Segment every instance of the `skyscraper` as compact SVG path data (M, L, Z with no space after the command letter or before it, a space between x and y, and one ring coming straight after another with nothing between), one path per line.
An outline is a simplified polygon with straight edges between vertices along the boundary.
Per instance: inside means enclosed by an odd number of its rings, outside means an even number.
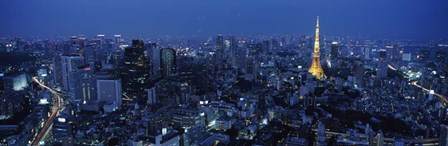
M389 61L395 61L401 59L402 55L401 57L400 49L401 50L398 45L394 44L395 45L386 46L386 48L387 54L390 56L387 56Z
M443 124L439 127L441 128L439 141L439 145L441 146L448 145L448 125Z
M320 80L326 78L326 77L321 66L320 61L320 55L319 50L320 52L319 39L319 19L317 16L316 33L314 47L313 57L311 66L309 70L310 73L315 77Z
M61 115L54 119L53 118L54 121L52 125L52 140L55 145L64 145L71 146L73 145L72 126L68 123L70 123L68 117L67 119L65 115Z
M215 43L216 48L224 48L224 39L223 35L219 34L216 38L216 45Z
M175 72L176 68L176 51L172 48L165 48L160 51L161 58L160 56L161 70L162 77L166 77L170 75Z
M336 60L334 59L338 58L339 52L339 46L338 42L334 41L331 43L330 55L330 59L332 60Z
M387 76L387 68L388 70L387 63L387 54L385 50L380 50L379 55L379 57L377 67L377 71L376 71L378 79L379 78L386 78Z
M103 34L98 34L96 38L94 39L98 41L98 45L101 46L98 48L103 49L104 49L105 39L105 35Z
M72 101L76 99L76 95L73 95L80 92L76 91L81 89L76 87L78 82L76 76L76 74L78 74L79 67L83 65L84 65L84 57L80 56L76 54L71 54L73 55L67 55L61 56L61 60L62 66L61 65L62 71L62 89L70 93Z
M364 48L363 52L364 50L363 54L364 52L364 59L368 60L369 58L370 60L370 48Z
M122 103L122 90L121 81L120 79L108 78L101 78L97 80L96 84L98 99L102 102L104 102L104 107L103 107L105 112L110 112L114 111L120 107Z
M123 91L125 96L129 98L139 98L146 97L145 89L149 79L148 62L144 54L144 45L143 40L132 40L132 46L125 49L123 60L123 63L121 67L121 74Z
M0 95L4 90L4 83L3 79L4 75L1 71L0 74Z
M377 132L376 139L376 146L383 146L384 144L384 136L382 130L380 130Z
M220 69L224 66L225 55L224 52L224 39L223 35L219 34L216 38L214 52L214 62L215 68L219 70Z
M78 71L73 76L76 80L75 79L75 84L76 92L72 94L77 97L74 99L76 99L84 104L91 103L97 100L96 88L95 83L96 81L93 67L91 67L86 64L82 66L78 67Z
M382 60L387 60L387 54L386 50L382 49L379 51L379 59Z
M122 40L121 39L121 35L117 34L119 35L114 35L114 44L116 47L117 49L121 44Z
M62 84L62 57L57 54L57 56L53 57L52 62L53 60L53 83L56 85L61 86Z
M355 66L354 64L355 70L355 76L356 78L355 85L359 87L363 87L364 86L364 82L365 76L364 78L365 70L366 70L363 63L359 61L360 62L356 62Z
M229 44L231 54L230 58L232 66L235 67L239 66L238 65L238 60L239 56L238 51L238 46L237 42L238 43L234 36L230 36L229 38L230 46Z
M96 60L97 62L97 48L93 45L87 45L83 51L84 54L83 55L85 58L85 62L91 66L92 67L96 66L95 65Z
M149 55L148 55L150 62L150 67L151 77L154 78L159 78L160 76L160 49L158 48L156 43L149 43L148 46L148 51L147 49Z
M325 124L321 121L319 121L318 124L318 134L317 143L319 146L323 146L327 145L326 141L325 128Z

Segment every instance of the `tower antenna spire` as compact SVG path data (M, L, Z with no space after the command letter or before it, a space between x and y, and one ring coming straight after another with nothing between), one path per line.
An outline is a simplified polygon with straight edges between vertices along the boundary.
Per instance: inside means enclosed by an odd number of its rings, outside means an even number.
M309 71L313 76L320 80L326 78L326 77L321 66L320 61L320 52L319 35L319 16L317 16L316 27L315 41L314 45L314 49L312 63L310 68Z

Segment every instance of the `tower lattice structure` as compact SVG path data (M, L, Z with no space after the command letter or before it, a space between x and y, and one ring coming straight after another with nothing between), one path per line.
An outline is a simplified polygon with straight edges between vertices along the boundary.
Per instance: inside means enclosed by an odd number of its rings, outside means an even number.
M327 78L326 77L321 66L320 61L320 53L319 36L319 17L317 17L316 32L315 38L314 49L312 61L311 67L309 68L309 72L315 77L320 80L323 79Z

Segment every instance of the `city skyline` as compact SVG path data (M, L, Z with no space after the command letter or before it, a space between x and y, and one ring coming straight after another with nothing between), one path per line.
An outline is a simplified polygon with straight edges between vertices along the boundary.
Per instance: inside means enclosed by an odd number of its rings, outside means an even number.
M297 2L292 0L274 1L263 0L253 1L202 1L198 0L148 1L135 0L127 1L106 0L92 1L68 1L33 0L27 1L0 2L0 16L3 20L0 27L0 145L59 145L70 146L74 145L185 146L263 146L267 145L290 146L337 146L341 145L380 146L448 145L448 39L447 1L435 0L427 2L408 0L384 1L364 1L360 0L328 1L322 0Z
M228 1L206 2L195 0L186 2L180 1L141 1L137 0L126 3L121 3L117 1L79 1L75 2L65 1L24 1L0 2L0 15L5 21L1 24L0 37L37 37L52 38L60 36L81 35L93 36L97 34L106 34L110 35L117 34L137 38L144 38L169 35L173 36L198 37L203 38L220 34L244 36L306 34L313 34L308 28L313 25L312 21L318 14L322 19L321 23L327 27L322 30L329 36L359 36L381 38L428 39L434 40L441 39L447 39L448 33L448 20L442 18L448 11L445 7L448 3L442 0L428 1L409 1L401 0L392 2L383 0L377 1L361 1L351 0L339 2L320 1L307 1L303 2L289 1L274 2L268 1Z

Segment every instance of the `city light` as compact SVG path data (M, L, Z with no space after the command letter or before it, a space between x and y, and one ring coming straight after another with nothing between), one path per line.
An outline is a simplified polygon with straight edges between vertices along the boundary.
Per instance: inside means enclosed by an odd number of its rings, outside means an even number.
M427 2L415 1L398 2L394 1L381 2L349 0L339 2L301 1L203 1L199 3L184 1L174 5L164 1L122 1L111 4L97 1L76 1L51 3L43 0L38 3L13 1L0 5L1 15L6 21L0 25L0 145L146 145L155 146L201 145L205 146L228 145L311 145L316 146L349 145L403 146L408 145L448 145L448 69L448 26L448 7L443 0Z

